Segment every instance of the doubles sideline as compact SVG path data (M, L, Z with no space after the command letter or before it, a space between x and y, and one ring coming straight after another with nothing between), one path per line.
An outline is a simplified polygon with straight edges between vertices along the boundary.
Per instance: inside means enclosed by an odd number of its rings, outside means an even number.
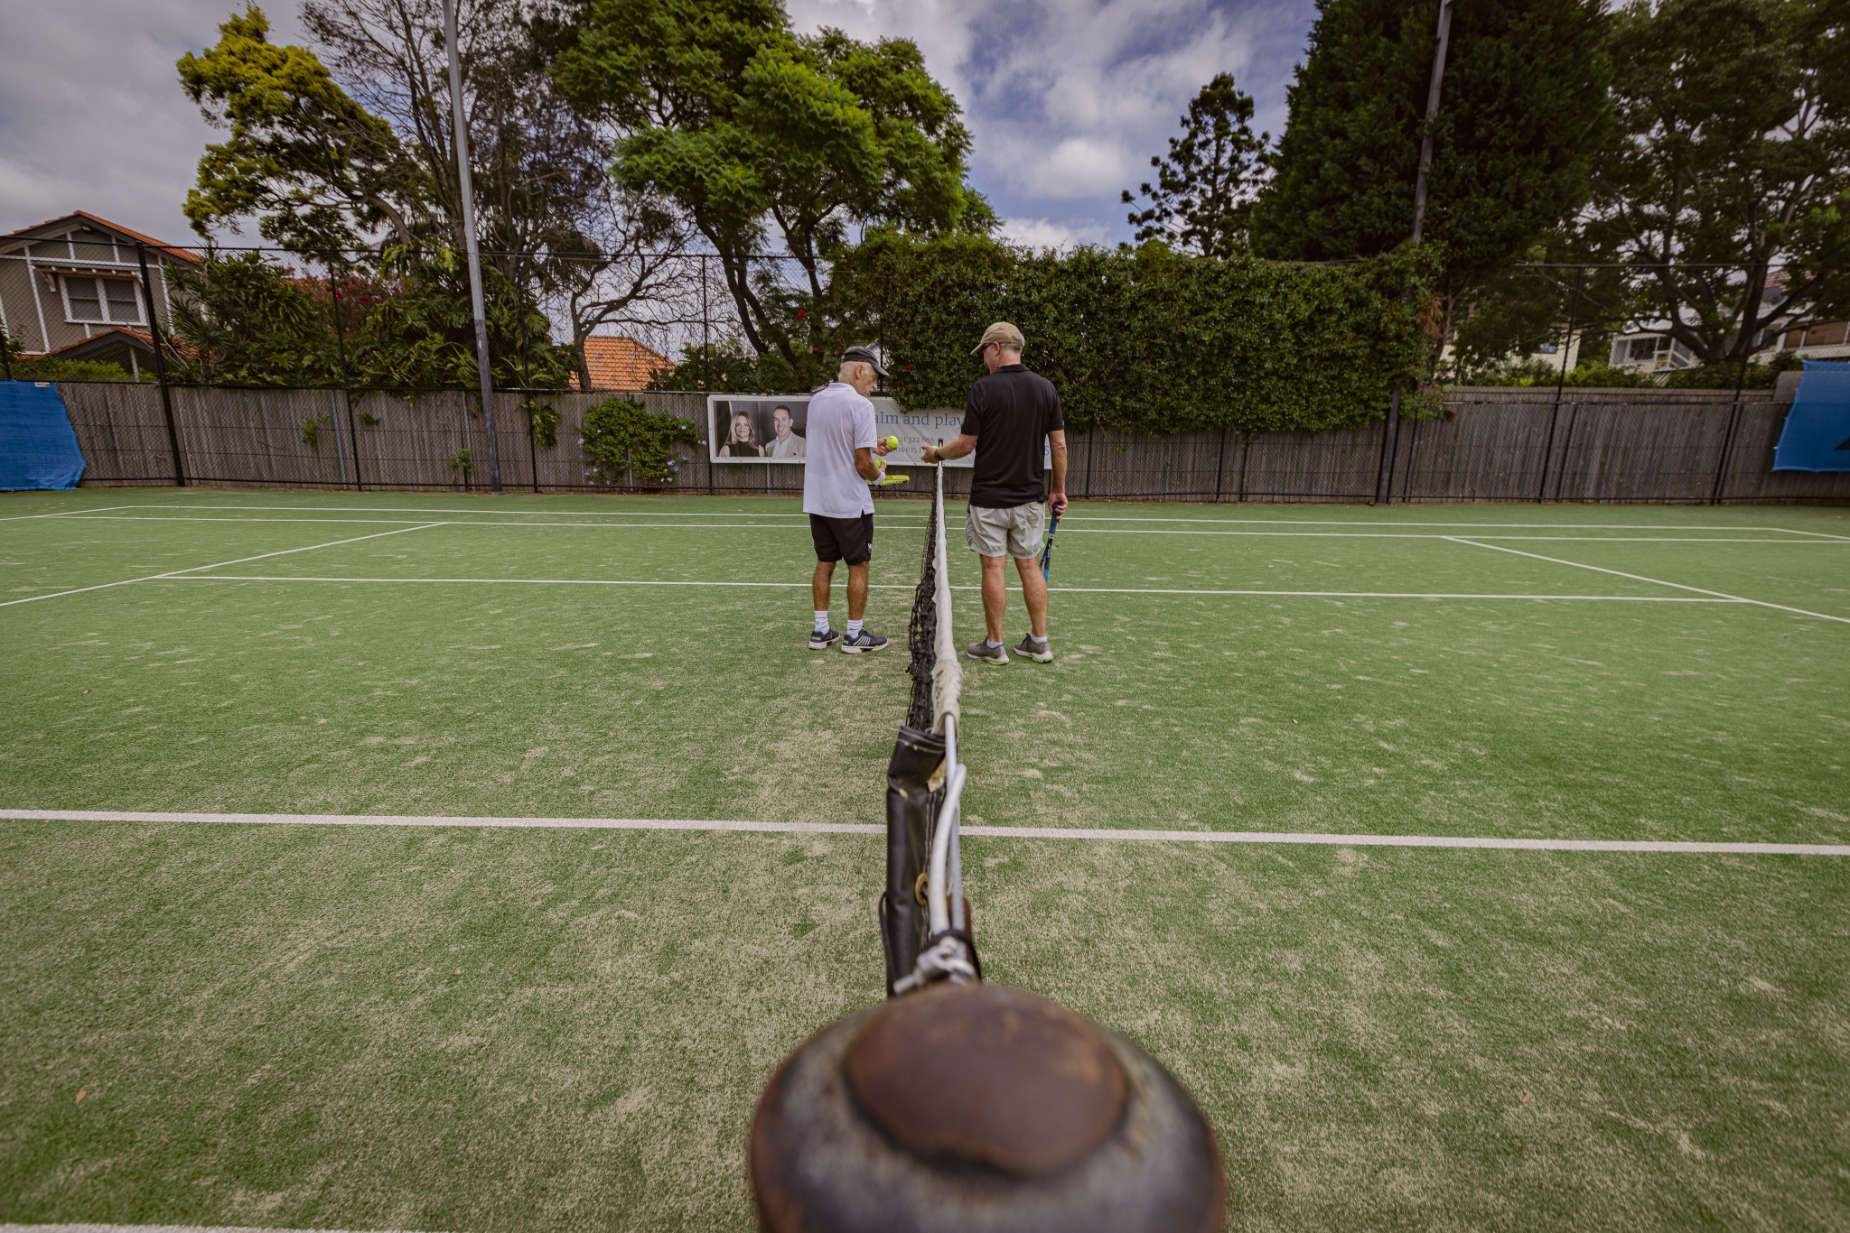
M1068 828L965 825L960 832L971 837L1062 841L1417 848L1663 854L1776 855L1850 857L1850 844L1567 839L1476 836L1397 835L1114 828ZM747 833L872 836L885 834L885 827L873 824L736 820L510 817L455 815L373 815L0 809L0 821L242 825Z

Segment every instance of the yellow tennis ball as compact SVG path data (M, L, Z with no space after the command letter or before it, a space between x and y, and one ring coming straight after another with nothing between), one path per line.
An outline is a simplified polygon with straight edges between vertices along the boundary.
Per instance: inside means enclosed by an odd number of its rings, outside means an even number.
M899 438L895 435L890 435L885 438L885 444L889 450L898 448L900 444Z

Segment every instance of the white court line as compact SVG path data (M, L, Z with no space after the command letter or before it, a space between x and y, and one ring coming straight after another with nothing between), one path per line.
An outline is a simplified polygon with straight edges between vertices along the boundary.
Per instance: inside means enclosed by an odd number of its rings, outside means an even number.
M449 527L591 528L605 530L662 530L666 529L725 530L749 529L798 533L808 530L805 523L648 523L541 521L516 522L473 519L465 521L449 520L421 525ZM1444 541L1455 537L1436 533L1220 530L1140 529L1069 527L1068 534L1293 538L1381 538ZM1781 539L1765 536L1742 538L1711 536L1671 537L1508 535L1480 534L1475 539L1603 543L1690 543L1834 546L1838 543L1850 544L1850 537L1839 541L1830 537L1808 540ZM400 525L415 521L390 518L282 518L270 517L102 514L85 517L82 521L273 523L308 523L313 522ZM887 522L890 532L920 532L924 526L894 526Z
M1789 534L1823 537L1824 540L1835 542L1845 542L1850 543L1850 536L1839 535L1828 533L1806 530L1783 528L1768 528L1784 531Z
M325 510L339 512L457 513L517 517L559 517L563 516L724 518L745 515L769 518L805 518L801 513L784 514L749 509L727 512L613 510L559 510L535 511L457 507L420 507L221 504L162 502L120 508L242 509L276 511ZM1784 528L1748 525L1544 523L1429 521L1401 521L1394 518L1388 525L1461 528L1634 530L1785 531L1792 534L1824 534L1813 532L1791 532ZM1071 516L1078 522L1145 522L1217 524L1383 526L1383 519L1348 519L1246 518L1098 515L1080 513ZM913 518L928 522L926 515L891 515L880 513L881 518Z
M120 505L114 506L89 508L31 515L16 515L0 517L1 521L69 517L82 514L91 514L111 510L139 508L134 505Z
M1645 840L1611 840L1458 836L1104 828L1073 828L966 825L960 832L974 837L1071 841L1382 847L1633 853L1850 856L1850 844ZM730 820L516 817L457 815L372 815L0 809L0 820L160 824L182 824L572 830L885 835L886 827L874 824Z
M1671 588L1720 599L1734 601L1838 623L1850 624L1850 617L1838 616L1687 585L1627 572L1549 556L1461 537L1448 537L1458 543L1521 556Z
M1577 601L1702 604L1750 604L1755 601L1720 597L1489 593L1439 593L1159 588L1049 587L1051 594L1184 595L1198 596L1360 599ZM701 588L805 589L810 582L532 578L453 578L349 576L188 574L164 579L187 582L281 582L383 584L585 586ZM916 584L870 584L871 589L916 590ZM979 585L955 585L953 591L979 592Z
M158 574L31 596L0 602L0 608L138 583L179 578L198 571L216 569L243 563L359 542L423 529L440 524L425 524L313 545L270 552Z

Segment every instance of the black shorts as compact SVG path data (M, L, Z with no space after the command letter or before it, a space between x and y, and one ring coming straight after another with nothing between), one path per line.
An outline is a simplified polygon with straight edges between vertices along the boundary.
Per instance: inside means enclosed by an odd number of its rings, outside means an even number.
M874 515L869 513L856 518L829 518L812 514L808 517L817 559L822 562L844 561L850 565L864 564L870 560L874 534Z

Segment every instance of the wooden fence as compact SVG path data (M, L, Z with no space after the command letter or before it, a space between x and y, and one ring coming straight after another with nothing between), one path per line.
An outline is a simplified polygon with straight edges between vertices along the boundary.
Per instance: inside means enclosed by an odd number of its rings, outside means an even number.
M1404 420L1393 449L1392 493L1399 500L1426 501L1850 502L1850 474L1772 473L1770 462L1788 404L1766 391L1746 391L1738 405L1731 391L1565 390L1557 403L1551 389L1452 388L1439 415ZM147 384L63 383L60 387L86 460L86 484L207 483L403 489L469 489L485 485L487 441L473 395L459 390L403 396L324 389L267 390L170 387L175 432L181 450L177 472L159 389ZM1192 432L1160 437L1108 431L1069 433L1069 491L1075 498L1220 501L1368 501L1374 495L1383 449L1383 424L1336 431L1268 433L1245 439L1228 432ZM531 491L597 488L585 468L580 439L585 413L606 395L505 393L496 396L497 441L504 488ZM676 452L679 490L722 493L795 492L803 484L801 467L707 462L704 393L644 394L648 406L694 421L703 440ZM555 446L537 444L524 406L532 398L560 413ZM967 492L968 470L947 470L947 491Z

